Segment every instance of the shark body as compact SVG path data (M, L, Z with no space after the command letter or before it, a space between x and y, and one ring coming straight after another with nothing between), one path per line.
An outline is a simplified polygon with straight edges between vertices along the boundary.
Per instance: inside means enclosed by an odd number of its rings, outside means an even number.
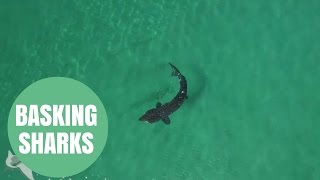
M141 121L144 121L149 123L153 123L162 120L165 124L169 125L171 121L170 120L169 115L170 115L174 112L179 109L185 100L186 99L188 99L187 92L187 83L186 79L175 66L170 63L168 64L173 68L172 76L177 76L180 82L180 87L179 91L175 97L169 102L162 105L159 101L156 105L156 107L149 110L142 116L138 119Z

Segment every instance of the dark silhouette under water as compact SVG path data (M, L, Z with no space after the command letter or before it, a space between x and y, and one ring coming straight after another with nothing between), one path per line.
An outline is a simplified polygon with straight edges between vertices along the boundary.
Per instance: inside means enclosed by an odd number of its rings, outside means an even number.
M170 124L170 120L169 115L170 115L177 110L178 110L183 103L185 99L188 99L187 92L187 83L186 79L175 66L170 63L169 63L173 70L172 75L173 76L177 76L180 82L180 89L176 96L169 102L162 105L159 101L156 105L156 108L153 108L147 111L143 116L139 118L140 121L144 121L149 123L153 123L158 121L161 119L166 125Z

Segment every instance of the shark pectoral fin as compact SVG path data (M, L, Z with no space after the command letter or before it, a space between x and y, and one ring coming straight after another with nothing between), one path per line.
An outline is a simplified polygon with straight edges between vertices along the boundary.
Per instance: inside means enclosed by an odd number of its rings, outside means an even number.
M170 123L170 119L167 115L167 117L162 118L162 121L167 125L171 124Z
M156 105L157 108L161 106L162 105L159 101Z

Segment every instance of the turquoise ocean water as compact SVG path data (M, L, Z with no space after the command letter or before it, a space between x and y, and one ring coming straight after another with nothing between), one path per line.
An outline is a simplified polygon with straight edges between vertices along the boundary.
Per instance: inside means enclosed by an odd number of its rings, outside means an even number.
M103 102L108 112L109 124L109 134L107 144L100 158L90 168L70 179L147 180L283 180L320 180L320 133L319 129L320 103L320 2L315 0L304 1L292 0L279 1L275 0L264 1L254 0L233 1L229 0L161 0L157 1L133 0L7 1L0 0L0 9L0 179L24 179L20 172L7 168L4 163L10 146L7 136L7 119L11 105L20 92L30 84L43 78L55 76L69 77L81 81L93 89ZM152 125L137 121L140 116L159 101L164 103L172 98L179 88L178 81L170 76L171 72L168 62L174 63L187 78L189 87L189 98L179 111L171 115L171 125L166 126L161 122ZM48 179L48 177L34 174L36 179Z

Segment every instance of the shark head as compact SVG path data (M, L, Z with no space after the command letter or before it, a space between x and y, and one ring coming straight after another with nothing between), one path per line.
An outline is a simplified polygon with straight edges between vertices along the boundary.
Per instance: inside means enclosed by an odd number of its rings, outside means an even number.
M155 122L156 120L160 118L156 110L157 109L151 109L147 111L144 115L139 118L140 121L145 121L151 123Z

